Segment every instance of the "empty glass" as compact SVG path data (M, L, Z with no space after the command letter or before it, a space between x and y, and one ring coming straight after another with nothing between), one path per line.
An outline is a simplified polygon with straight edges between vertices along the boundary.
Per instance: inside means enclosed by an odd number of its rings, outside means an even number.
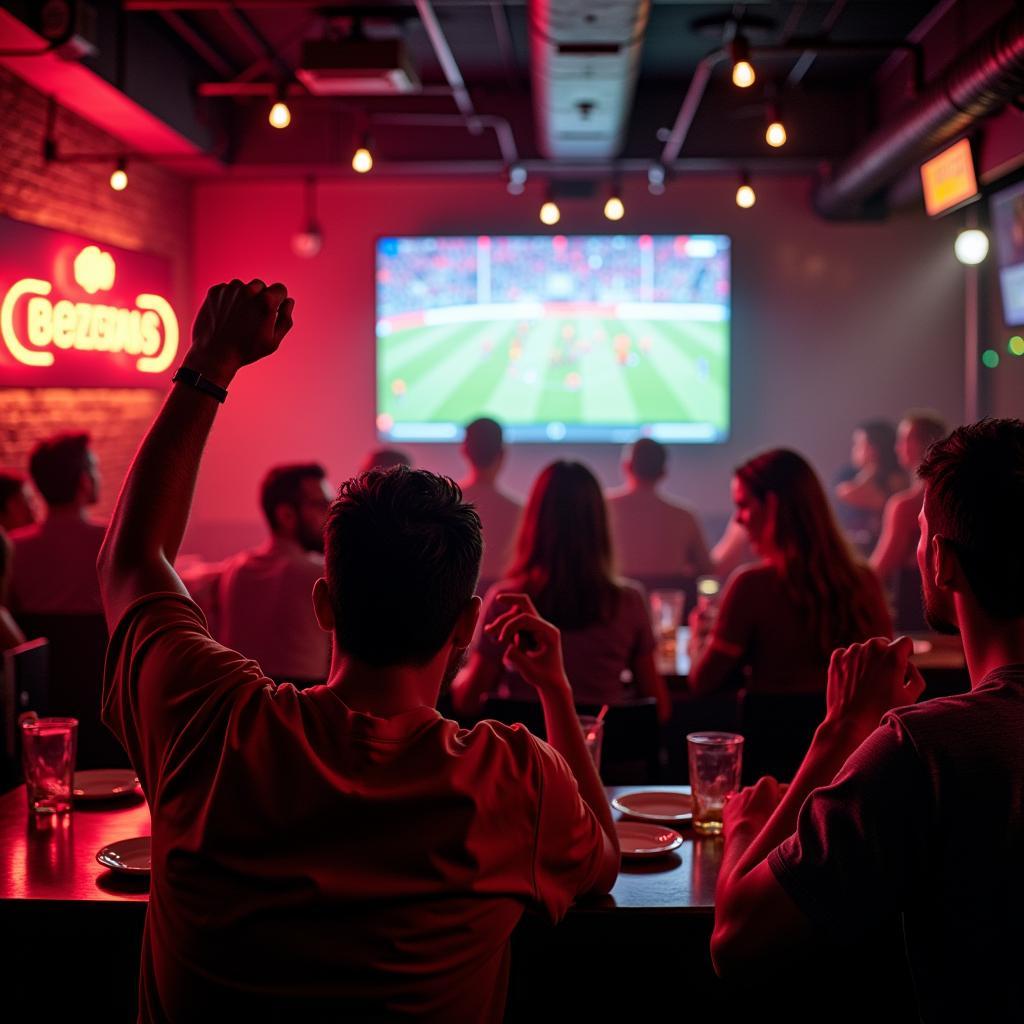
M725 732L698 732L687 735L690 782L693 800L693 826L698 833L716 835L723 831L722 813L727 797L740 789L743 736Z
M22 760L30 813L41 815L65 813L71 810L73 778L76 756L78 720L71 718L40 718L31 713L21 718Z
M578 719L583 733L587 749L590 754L596 769L600 774L600 769L604 722L595 716L589 716L579 715Z

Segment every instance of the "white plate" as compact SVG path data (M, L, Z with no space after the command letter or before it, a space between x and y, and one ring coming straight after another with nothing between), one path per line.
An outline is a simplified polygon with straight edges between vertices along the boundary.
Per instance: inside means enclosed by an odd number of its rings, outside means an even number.
M616 826L623 858L642 858L659 857L679 847L683 841L683 837L677 832L668 828L627 821L619 821Z
M103 769L82 771L74 773L73 790L73 798L78 801L105 800L136 793L139 781L134 771L130 769Z
M692 820L692 795L680 792L646 791L626 794L615 797L612 801L612 807L629 817L645 821L679 824L688 823Z
M102 865L116 872L135 875L149 874L151 865L151 840L148 835L116 842L102 848L96 855L97 861Z

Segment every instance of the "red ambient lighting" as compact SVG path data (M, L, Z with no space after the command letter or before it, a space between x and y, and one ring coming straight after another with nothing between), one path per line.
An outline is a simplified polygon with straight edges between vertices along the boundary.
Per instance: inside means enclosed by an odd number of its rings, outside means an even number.
M0 218L0 251L7 254L0 268L0 378L6 386L138 386L153 382L173 364L180 344L177 315L166 298L171 278L168 262L154 256L93 244L86 239Z

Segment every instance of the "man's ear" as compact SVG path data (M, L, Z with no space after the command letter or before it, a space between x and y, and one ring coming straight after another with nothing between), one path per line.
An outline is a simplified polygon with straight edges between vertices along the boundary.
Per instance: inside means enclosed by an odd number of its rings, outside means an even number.
M333 633L336 621L333 607L331 601L326 579L322 577L315 582L312 594L312 598L315 616L320 627L323 631Z
M298 519L298 513L296 508L292 505L283 501L275 507L273 517L276 525L274 532L281 533L288 536L294 535L297 527Z
M482 602L479 596L474 595L459 615L452 633L451 641L454 648L465 649L471 645L482 607Z
M962 570L954 548L947 539L936 533L931 539L931 547L933 574L933 582L937 588L947 590L961 590Z

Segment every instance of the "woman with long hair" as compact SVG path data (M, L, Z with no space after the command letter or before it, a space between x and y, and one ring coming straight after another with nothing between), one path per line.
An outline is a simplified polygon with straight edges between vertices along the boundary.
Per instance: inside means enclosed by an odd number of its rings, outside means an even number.
M895 448L897 436L895 427L886 420L871 420L860 423L853 432L850 457L852 476L837 483L835 489L835 495L852 541L866 555L870 553L877 541L881 528L882 513L889 496L908 487L908 476L899 463Z
M697 611L691 618L692 633L690 687L699 694L715 690L739 673L742 677L744 732L752 765L775 761L773 774L789 775L796 767L823 712L828 663L833 649L878 636L891 637L892 627L882 587L872 570L855 556L839 530L818 477L803 457L791 450L773 449L751 459L736 469L731 486L737 521L745 530L759 562L737 571L729 580L715 618Z
M515 554L504 579L491 588L485 599L480 625L484 627L503 611L497 595L522 592L531 598L539 614L560 629L567 674L577 703L616 703L630 696L621 679L625 669L631 672L638 696L655 696L662 721L671 715L670 697L654 663L654 639L644 595L640 589L616 577L604 498L598 481L588 469L578 462L556 461L545 468L535 482L521 520ZM476 712L487 695L536 700L536 691L503 665L503 647L481 627L468 664L453 688L452 698L459 712Z

